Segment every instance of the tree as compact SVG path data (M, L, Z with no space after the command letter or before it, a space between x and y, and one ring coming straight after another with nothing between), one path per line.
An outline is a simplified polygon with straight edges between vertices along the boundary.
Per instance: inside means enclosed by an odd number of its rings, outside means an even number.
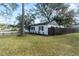
M23 2L22 4L22 15L18 15L16 18L18 21L18 25L17 25L19 29L19 33L18 36L23 36L24 34L24 27L25 17L24 12L25 14L24 10L24 6L25 6Z
M75 4L77 12L76 10L76 19L77 17L75 25L78 25L79 23L79 18L78 20L79 16L79 4Z
M41 17L41 18L45 18L45 20L49 22L53 20L56 21L59 25L63 25L66 26L66 27L70 25L72 25L73 22L74 22L74 19L73 19L74 18L74 10L69 10L69 7L70 5L69 4L64 4L64 3L39 3L35 5L36 8L35 9L36 10L36 14L39 15L39 17ZM70 24L68 25L68 24ZM66 26L67 25L67 26Z
M60 25L62 25L66 27L70 27L74 24L73 23L77 22L75 20L75 15L74 17L75 13L74 10L70 10L68 11L64 11L64 13L61 13L55 16L53 19L55 21ZM61 12L62 12L62 11L61 10Z
M10 19L14 11L17 9L18 5L19 4L13 3L0 3L0 7L3 7L4 9L5 10L0 10L0 16L1 16L5 18L5 22L7 19ZM7 27L9 27L9 25L4 25Z
M27 11L28 12L25 16L24 14L24 28L28 30L29 30L28 27L29 25L34 24L34 21L36 17L35 16L35 15ZM21 25L22 15L19 15L15 18L18 20L18 24L17 25L20 30Z
M48 3L43 4L39 3L35 5L36 9L35 12L36 10L37 15L40 15L39 18L40 16L43 17L48 21L50 21L50 17L52 13L52 9L49 9L48 7Z
M2 6L6 8L6 12L2 11L1 10L2 16L6 14L8 15L12 15L12 11L16 11L15 10L18 5L19 4L13 3L8 3L10 4L5 3L7 4L1 3L0 6ZM20 25L19 35L23 35L24 33L24 3L22 3L22 14L21 25L20 23L21 27Z
M5 8L6 9L2 11L1 10L0 15L5 16L5 14L8 15L12 15L12 13L16 10L19 5L15 3L0 3L0 8L1 6Z
M34 24L34 20L36 19L36 15L35 14L31 12L31 10L29 10L28 12L27 10L25 17L26 15L25 22L26 27L27 26L33 24Z
M19 33L20 36L24 35L24 6L25 6L23 2L22 4L22 16L21 20L20 24L21 22L20 33L19 31L20 35Z

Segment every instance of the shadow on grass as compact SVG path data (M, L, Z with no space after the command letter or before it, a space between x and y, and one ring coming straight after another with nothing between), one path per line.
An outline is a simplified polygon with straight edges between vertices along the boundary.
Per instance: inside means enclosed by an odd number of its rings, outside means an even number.
M73 33L69 33L57 34L47 35L34 33L28 33L24 34L27 35L38 36L48 37L53 36L60 36L70 34L79 33L79 32L75 32Z

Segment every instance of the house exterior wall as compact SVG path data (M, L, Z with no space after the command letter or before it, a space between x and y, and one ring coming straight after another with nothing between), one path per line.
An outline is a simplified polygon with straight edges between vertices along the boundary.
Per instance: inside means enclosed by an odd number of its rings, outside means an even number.
M43 26L43 30L44 31L40 30L40 34L48 35L48 26L46 25L40 25Z
M48 26L46 24L44 27L44 34L48 35Z
M33 33L41 34L48 35L48 26L46 25L39 25L37 26L32 26L30 27L35 27L35 30L31 30L30 28L30 32ZM43 30L39 30L39 26L40 27L43 26Z
M35 30L30 29L30 32L33 33L38 33L38 26L30 26L35 28Z
M29 26L30 30L31 33L35 33L40 34L49 35L48 32L49 34L49 30L52 30L50 32L54 30L52 29L48 29L52 27L56 28L54 27L61 28L65 28L63 26L59 26L55 21L53 21L44 23L33 24ZM42 29L39 28L40 26L41 28ZM34 27L33 29L31 28ZM43 30L42 28L43 26Z
M35 27L35 30L30 29L31 34L32 33L35 33L40 34L49 35L49 31L50 33L49 28L53 27L64 28L63 26L54 25L48 24L49 25L44 25L32 26L30 27ZM39 26L40 27L43 26L43 30L39 30ZM53 31L53 30L54 29L50 30Z
M50 35L48 34L49 33L49 28L53 27L64 28L63 26L59 26L55 21L51 21L50 23L48 22L48 23L46 22L46 23L38 23L38 24L34 24L29 26L30 30L31 33L44 34L44 35ZM50 29L51 31L54 31ZM41 27L39 28L39 27ZM42 28L43 27L43 28ZM41 29L40 29L41 28Z

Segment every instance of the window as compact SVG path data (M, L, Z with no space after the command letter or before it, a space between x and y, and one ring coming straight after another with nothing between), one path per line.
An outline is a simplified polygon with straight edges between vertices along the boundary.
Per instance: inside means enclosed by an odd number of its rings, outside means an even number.
M41 28L42 32L44 29L43 25Z
M35 30L35 27L31 27L31 30Z
M41 26L40 25L39 30L43 30L42 31L45 29L43 28L45 27Z
M40 26L39 29L40 31Z
M35 27L31 27L33 28L34 31L35 29Z

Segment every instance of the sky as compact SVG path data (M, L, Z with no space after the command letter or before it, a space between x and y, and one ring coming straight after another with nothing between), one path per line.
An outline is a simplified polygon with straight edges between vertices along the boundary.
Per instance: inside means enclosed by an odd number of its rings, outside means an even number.
M52 3L50 2L55 3L79 3L79 0L0 0L1 3L5 2L6 3Z
M16 15L17 17L20 13L21 15L22 10L21 5L21 3L18 4L19 6L16 11L13 12L13 16L11 16L11 19L6 19L5 17L1 16L0 17L0 23L13 24L15 23L13 22L17 22L16 19ZM29 4L31 3L25 5L25 9L29 10L30 9L33 7L33 4ZM4 11L5 10L4 7L0 7L0 11Z
M11 16L11 19L8 19L0 16L0 23L11 24L17 23L16 18L16 17L19 13L20 15L22 10L21 8L21 4L19 2L19 6L16 11L13 12L13 16ZM32 3L28 3L25 5L25 9L28 10L33 8L34 6L34 4ZM77 6L76 8L75 4L72 3L70 7L72 9L77 9ZM4 8L0 6L0 12L2 9L2 11L6 10ZM39 19L37 19L36 18L35 23L39 23Z

